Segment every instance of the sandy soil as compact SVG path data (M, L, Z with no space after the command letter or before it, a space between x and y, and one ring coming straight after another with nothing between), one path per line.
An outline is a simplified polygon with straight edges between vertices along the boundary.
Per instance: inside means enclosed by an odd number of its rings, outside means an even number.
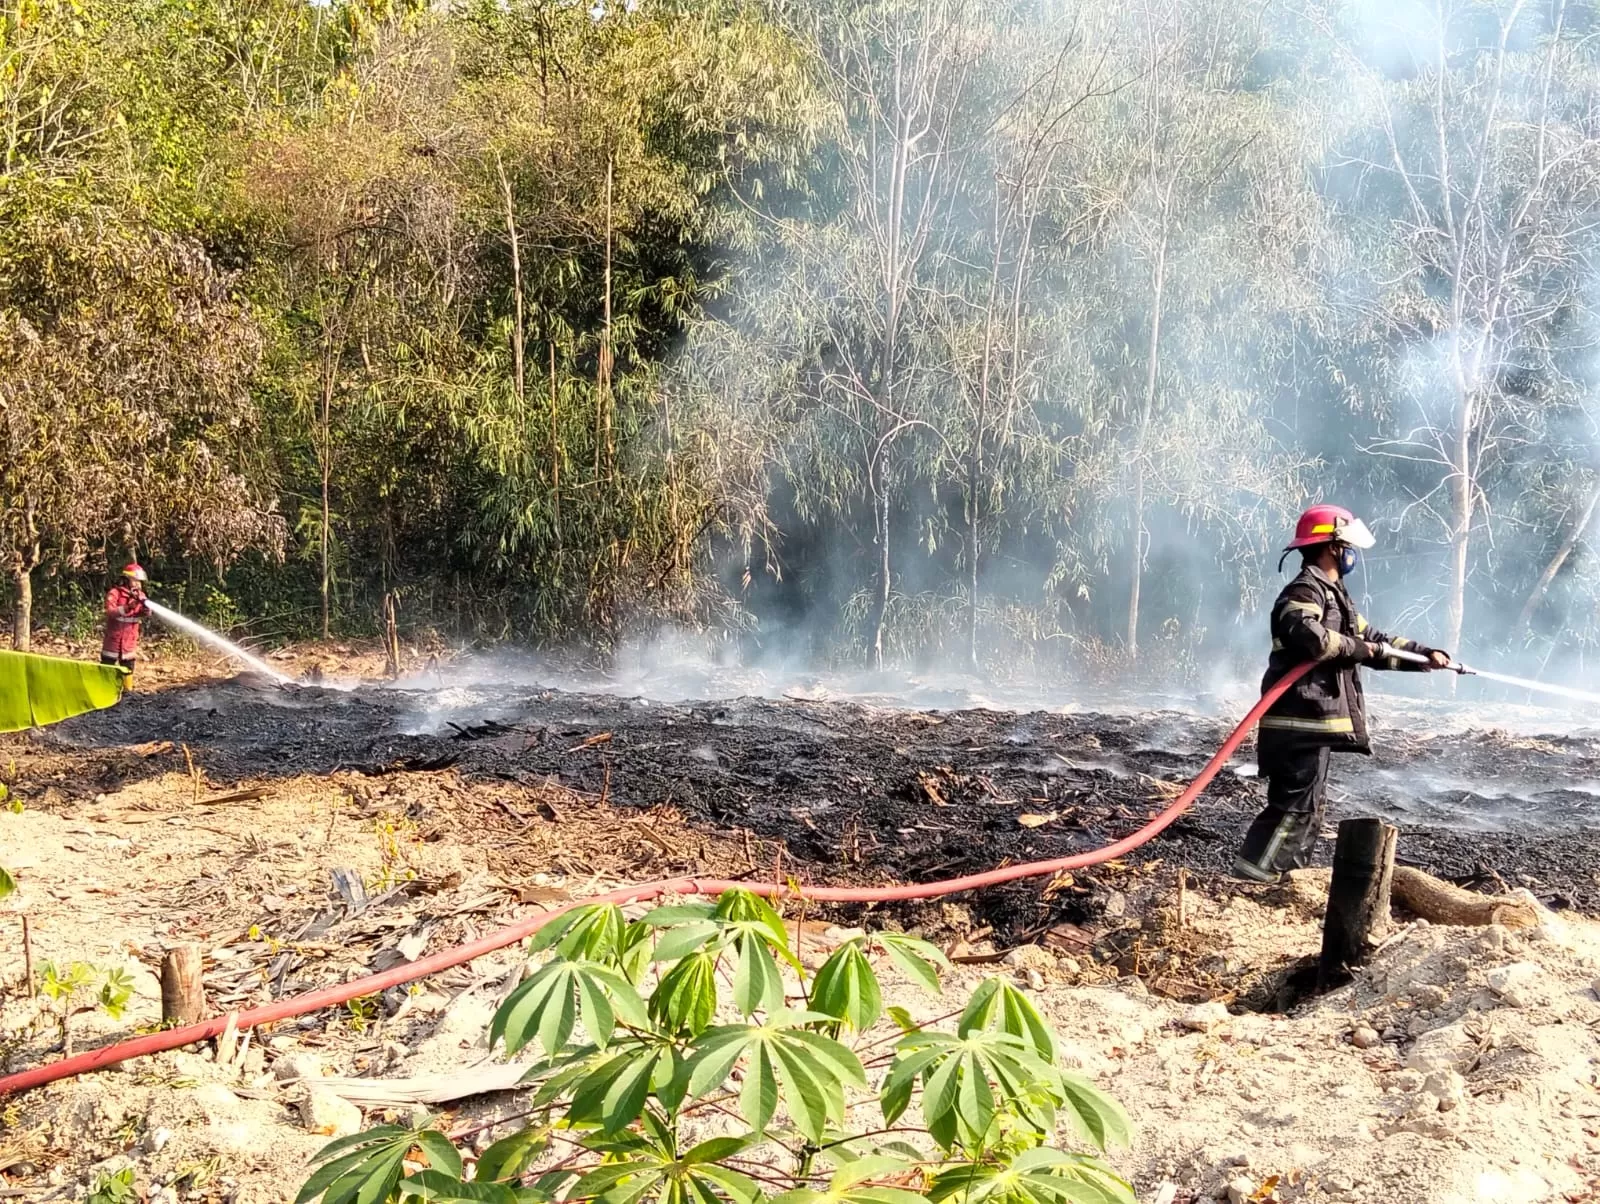
M819 954L829 944L831 919L916 928L956 956L955 993L996 972L1016 976L1053 1019L1074 1063L1122 1100L1138 1126L1136 1146L1118 1159L1145 1201L1178 1204L1207 1199L1479 1204L1600 1199L1599 928L1573 914L1532 933L1403 925L1354 983L1284 1015L1267 1010L1298 961L1317 950L1321 897L1314 877L1276 891L1229 885L1156 859L1055 886L1072 907L1027 914L1032 943L1006 952L989 908L970 901L812 919L805 938ZM689 870L735 874L812 860L775 833L715 827L688 806L616 802L594 770L506 779L438 768L355 767L245 774L176 727L164 738L77 746L33 735L0 742L0 767L22 810L0 812L0 857L22 886L0 909L0 1057L7 1072L157 1024L159 953L181 941L203 946L210 1005L231 1010L417 958L530 912L618 884ZM0 1145L0 1192L28 1199L79 1199L101 1174L132 1164L149 1200L289 1201L325 1136L310 1133L300 1107L308 1074L391 1079L453 1071L493 1061L482 1040L492 1011L520 966L511 950L357 1006L281 1024L218 1058L215 1046L153 1057L8 1101ZM27 991L20 916L28 917L35 980L75 962L126 973L134 993L121 1019L85 1009L61 1023L61 1006ZM158 657L137 688L204 695L213 665ZM502 1092L447 1106L444 1126L458 1132L517 1111L516 1096ZM375 672L377 658L354 647L283 658L290 673L317 662L330 677ZM885 970L888 999L928 1017L945 1007ZM368 1106L367 1123L412 1110ZM1225 1019L1211 1013L1207 998L1232 1006Z

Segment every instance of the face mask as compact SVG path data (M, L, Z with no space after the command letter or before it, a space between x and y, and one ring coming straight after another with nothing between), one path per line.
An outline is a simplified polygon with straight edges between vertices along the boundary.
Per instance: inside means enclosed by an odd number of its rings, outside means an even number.
M1349 546L1342 546L1338 552L1338 566L1341 578L1348 578L1355 573L1359 565L1359 553L1356 548Z

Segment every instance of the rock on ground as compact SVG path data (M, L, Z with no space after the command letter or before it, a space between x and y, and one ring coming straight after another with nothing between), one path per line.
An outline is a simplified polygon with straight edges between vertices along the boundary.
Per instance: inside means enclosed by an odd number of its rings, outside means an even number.
M360 1131L363 1123L361 1109L325 1087L312 1085L306 1089L299 1103L300 1116L304 1127L308 1132L330 1138L347 1136Z

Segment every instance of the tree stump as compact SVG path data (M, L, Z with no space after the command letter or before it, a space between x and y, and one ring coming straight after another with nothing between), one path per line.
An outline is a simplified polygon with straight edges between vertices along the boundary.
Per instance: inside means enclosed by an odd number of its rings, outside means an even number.
M1339 825L1318 973L1319 990L1337 983L1369 955L1374 938L1381 938L1388 922L1397 829L1373 817L1345 820Z
M187 944L168 949L163 959L161 973L162 1019L167 1024L189 1024L204 1019L206 1012L202 982L202 953L199 945Z

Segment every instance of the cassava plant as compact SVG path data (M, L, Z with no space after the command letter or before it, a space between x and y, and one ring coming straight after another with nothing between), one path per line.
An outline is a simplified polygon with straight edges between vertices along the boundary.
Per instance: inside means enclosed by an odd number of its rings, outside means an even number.
M1128 1138L1127 1117L1112 1099L1056 1064L1057 1039L1030 999L1004 978L987 979L960 1009L924 1025L898 1006L885 1008L871 954L882 953L914 981L936 993L947 961L930 943L887 932L846 941L810 976L804 971L776 909L751 893L731 890L716 901L663 906L630 923L616 905L588 905L568 912L541 929L530 951L552 954L514 989L495 1014L489 1036L511 1055L536 1047L539 1056L522 1081L533 1091L524 1127L472 1158L436 1127L381 1126L325 1146L296 1204L373 1204L404 1199L623 1204L907 1204L959 1200L964 1204L1134 1204L1132 1190L1097 1155ZM1060 1127L1093 1153L1054 1148Z

